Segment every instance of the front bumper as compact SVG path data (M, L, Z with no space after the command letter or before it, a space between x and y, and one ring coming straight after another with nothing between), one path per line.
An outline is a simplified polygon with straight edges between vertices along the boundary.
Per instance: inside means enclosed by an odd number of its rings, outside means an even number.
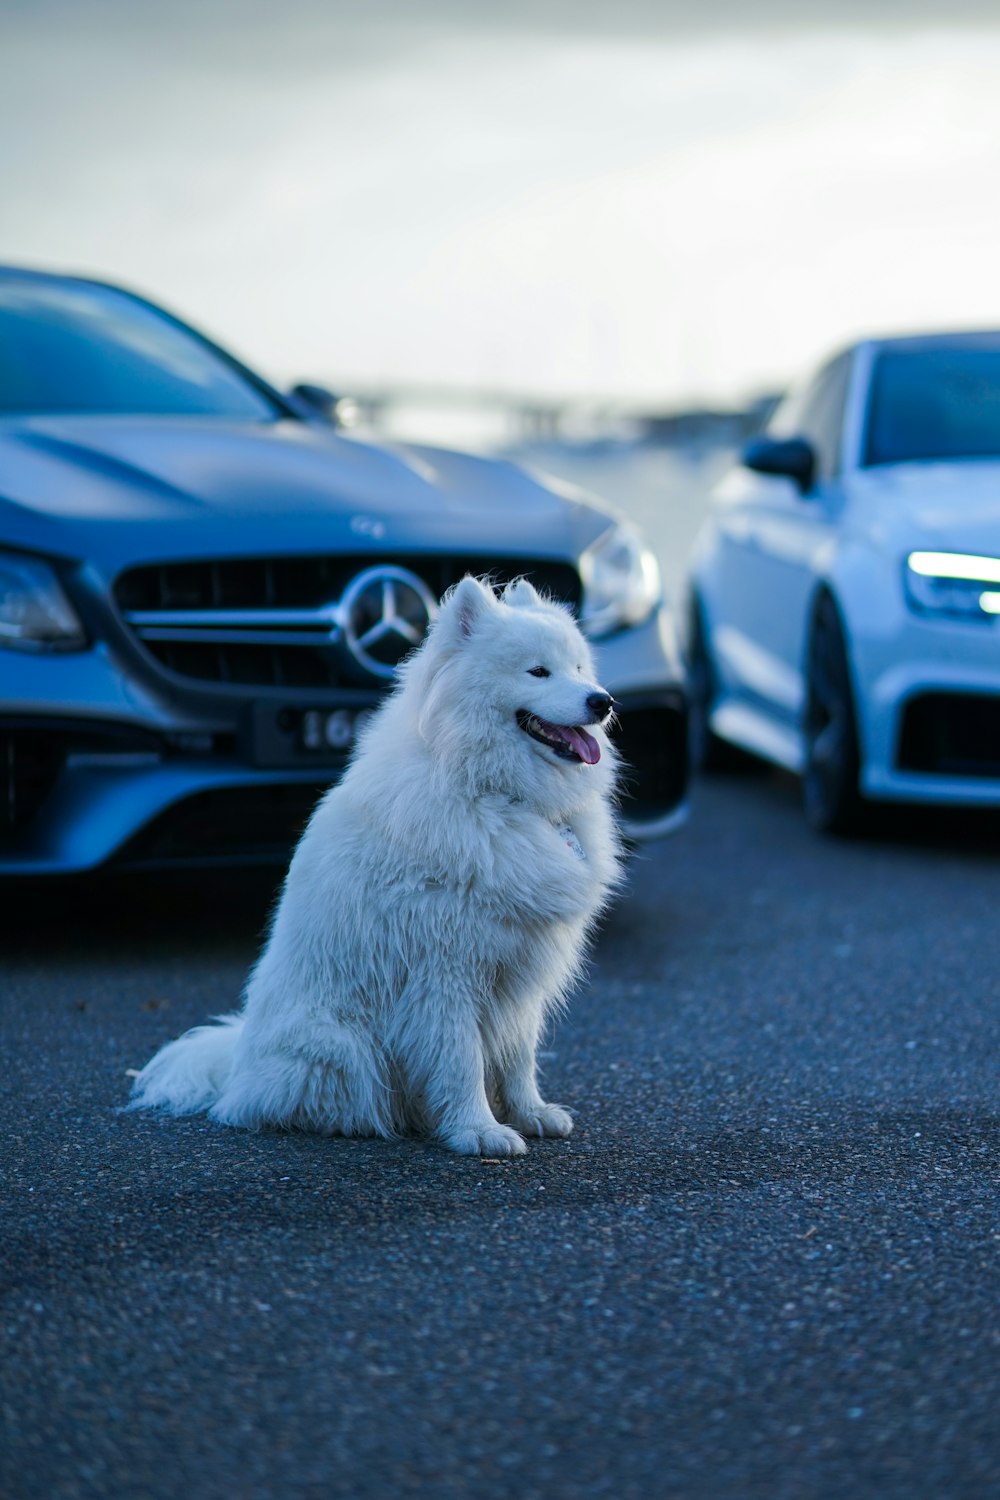
M978 806L1000 806L1000 633L996 624L920 617L907 614L899 619L893 637L855 641L855 662L863 750L862 793L875 800Z
M339 778L348 757L331 752L320 764L261 766L246 740L247 715L261 695L220 694L171 680L102 644L84 654L59 657L2 655L4 697L0 709L0 875L53 875L90 871L112 864L122 867L283 863L323 790ZM626 765L621 813L626 835L633 842L660 836L684 821L688 775L686 705L668 620L661 610L644 624L598 644L599 675L622 705L618 742ZM345 701L344 693L304 697L333 711ZM348 702L355 710L378 696L354 692ZM283 699L273 692L263 701L276 711Z

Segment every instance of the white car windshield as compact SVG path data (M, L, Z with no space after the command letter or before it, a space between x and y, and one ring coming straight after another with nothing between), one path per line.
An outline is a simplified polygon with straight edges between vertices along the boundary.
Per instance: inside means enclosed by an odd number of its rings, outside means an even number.
M196 415L256 422L277 421L282 412L238 369L192 332L140 300L113 289L84 282L35 280L16 277L0 280L0 415L92 414Z
M881 351L876 357L873 372L863 460L866 466L919 461L1000 457L1000 337L991 345L957 345Z

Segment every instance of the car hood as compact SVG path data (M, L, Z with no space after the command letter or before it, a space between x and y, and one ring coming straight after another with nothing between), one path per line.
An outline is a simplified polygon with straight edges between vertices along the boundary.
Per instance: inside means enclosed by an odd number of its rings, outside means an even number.
M1000 556L1000 461L967 460L959 462L881 466L857 472L849 483L857 525L877 533L880 540L899 549L922 548Z
M324 550L369 553L482 551L487 555L575 557L608 527L612 514L580 491L532 475L507 462L413 445L374 445L294 421L250 426L204 419L70 417L0 421L0 542L67 558L87 559L108 574L127 564L219 554L253 555Z

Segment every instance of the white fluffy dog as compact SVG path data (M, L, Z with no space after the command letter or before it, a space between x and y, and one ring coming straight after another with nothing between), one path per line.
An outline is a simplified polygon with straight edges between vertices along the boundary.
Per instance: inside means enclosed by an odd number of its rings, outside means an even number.
M610 807L615 758L603 731L614 702L596 683L590 650L566 610L543 600L524 579L507 587L501 598L469 576L449 593L424 643L402 666L398 685L364 731L358 752L342 780L322 798L295 852L265 950L250 977L242 1012L191 1031L160 1050L137 1077L132 1107L158 1106L178 1115L207 1110L215 1120L242 1126L276 1125L346 1135L425 1134L457 1152L502 1156L525 1152L524 1135L565 1137L573 1127L568 1111L543 1100L536 1081L536 1051L543 1023L577 977L588 932L619 878L619 849Z

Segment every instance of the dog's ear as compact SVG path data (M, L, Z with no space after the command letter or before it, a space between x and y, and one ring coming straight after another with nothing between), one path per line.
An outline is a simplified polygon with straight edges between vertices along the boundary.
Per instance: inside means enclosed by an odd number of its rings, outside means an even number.
M461 640L471 637L482 622L497 607L494 592L471 575L466 575L448 594L443 602L440 621L448 633Z
M521 576L506 585L502 597L504 603L515 608L523 608L538 607L543 604L543 600L529 580Z

